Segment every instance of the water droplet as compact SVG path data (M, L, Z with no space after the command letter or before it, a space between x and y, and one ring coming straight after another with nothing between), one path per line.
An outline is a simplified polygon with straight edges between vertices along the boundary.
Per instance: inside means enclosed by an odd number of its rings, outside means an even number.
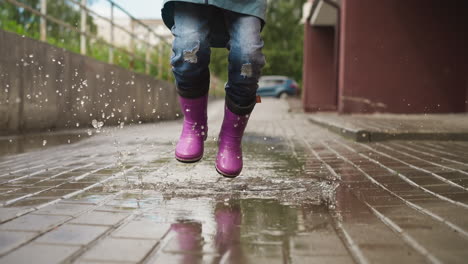
M47 140L43 140L42 144L44 147L47 143Z
M100 129L103 125L104 123L102 121L98 121L95 119L93 119L92 122L92 126L97 129Z

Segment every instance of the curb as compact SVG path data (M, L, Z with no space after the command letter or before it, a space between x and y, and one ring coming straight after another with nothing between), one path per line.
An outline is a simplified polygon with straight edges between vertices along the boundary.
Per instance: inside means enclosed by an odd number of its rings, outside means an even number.
M348 128L344 126L339 126L330 122L327 122L321 119L317 119L313 117L309 117L308 120L312 123L328 129L328 130L340 135L345 138L358 142L372 142L392 140L419 140L456 141L468 141L468 132L456 132L452 133L442 132L406 132L390 133L378 131L374 131L361 129L356 129Z

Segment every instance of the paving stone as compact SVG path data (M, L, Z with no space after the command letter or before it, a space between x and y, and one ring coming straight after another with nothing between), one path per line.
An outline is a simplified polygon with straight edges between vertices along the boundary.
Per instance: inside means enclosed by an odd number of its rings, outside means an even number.
M25 210L28 210L28 208L14 207L16 208L8 208L0 207L0 223L16 217L16 215L20 213L25 212Z
M51 243L69 245L84 245L89 243L104 233L109 227L97 226L79 225L65 224L51 231L36 239L37 242L42 243Z
M127 239L107 238L99 242L99 243L84 254L81 259L87 261L93 260L110 262L114 261L140 262L150 251L156 244L158 242L155 240L147 240Z
M46 203L56 200L59 197L36 197L32 198L27 198L19 200L16 202L8 205L8 207L18 207L16 206L24 207L28 207L33 208Z
M8 231L0 231L0 255L2 255L7 252L28 241L35 237L38 233L34 232L30 232Z
M59 188L68 189L73 189L77 190L82 189L89 186L90 185L95 184L92 182L86 182L82 181L84 182L69 182L64 184ZM90 171L86 171L85 173L89 172Z
M330 234L331 230L317 230L317 231L304 234L292 238L292 243L293 247L297 249L296 254L300 251L307 255L346 255L348 254L346 249L341 242L340 238L335 234Z
M177 254L163 253L153 257L148 263L155 263L153 264L160 263L219 263L219 259L218 261L212 261L215 259L214 256L210 255L204 256L203 255L190 253L186 254ZM234 262L237 263L242 263L240 262ZM225 263L229 263L231 262L227 262Z
M10 200L20 198L18 197L22 197L26 194L18 193L10 193L6 194L0 195L0 203L4 203Z
M282 264L284 263L283 258L282 256L274 257L258 256L254 256L249 255L245 256L242 256L235 259L241 259L241 263L246 263L265 264ZM236 263L235 261L232 262Z
M123 219L129 215L130 214L111 212L92 211L87 213L86 213L71 221L71 223L79 224L98 225L104 225L111 226L116 224Z
M139 219L141 220L132 221L128 223L124 226L115 232L111 234L113 237L130 238L143 239L147 239L160 240L168 231L170 227L170 224L164 223L158 223L145 219Z
M77 191L77 189L63 189L60 187L56 187L58 188L51 189L43 192L35 196L36 197L41 197L45 196L52 197L50 196L57 197L61 197L70 193Z
M63 200L62 203L67 204L71 203L78 204L87 204L94 205L98 204L103 200L112 195L110 194L109 194L93 191L97 189L93 188L85 192L79 194L73 197ZM108 192L111 193L113 192Z
M63 222L71 218L67 216L51 215L40 215L28 214L15 219L0 225L0 230L9 230L32 231L43 231Z
M73 264L108 264L111 263L106 261L88 260L84 260L80 259L78 260L73 262ZM119 261L118 264L133 264L136 262Z
M41 244L31 243L1 258L0 259L0 263L24 263L45 264L49 264L60 263L70 256L80 248L76 246L45 245Z
M51 179L52 180L47 180L33 184L36 186L44 186L49 187L56 186L63 183L64 181L65 180L61 180Z
M310 263L331 264L350 264L355 263L353 259L351 257L347 256L302 256L294 255L294 253L291 257L291 262L294 263L300 263L298 264L305 263L303 264Z
M53 204L40 209L33 213L36 214L40 214L59 215L63 215L74 216L85 211L90 209L94 207L92 205L76 204L60 203L56 203L58 204Z

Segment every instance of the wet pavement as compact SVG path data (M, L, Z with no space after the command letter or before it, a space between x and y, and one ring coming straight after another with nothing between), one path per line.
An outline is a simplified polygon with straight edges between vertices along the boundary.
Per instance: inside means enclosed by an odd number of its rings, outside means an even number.
M222 178L215 172L216 138L222 119L223 101L212 102L209 107L209 132L205 157L197 164L178 163L172 155L180 130L181 120L120 127L103 127L68 143L73 134L57 141L64 144L47 144L55 135L49 135L46 143L30 151L13 146L0 157L0 263L291 263L467 263L468 257L468 141L390 141L366 144L349 141L309 122L305 114L288 111L288 104L281 100L264 100L256 109L249 123L244 141L245 169L237 179Z

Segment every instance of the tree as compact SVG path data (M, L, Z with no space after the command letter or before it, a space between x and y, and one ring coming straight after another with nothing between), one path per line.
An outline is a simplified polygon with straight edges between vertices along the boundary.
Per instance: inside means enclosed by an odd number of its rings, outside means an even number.
M302 14L302 6L306 0L274 0L268 2L268 7L266 20L267 20L262 36L264 40L265 44L263 51L266 57L267 63L263 70L263 75L285 75L293 78L300 83L302 79L303 38L303 25L299 24Z
M37 37L38 35L40 22L40 17L22 8L19 8L7 1L0 1L0 27L8 30L11 25L14 24L21 26L23 29L25 34L32 37ZM47 15L61 20L79 29L81 15L78 7L71 2L65 0L53 1L48 0ZM68 40L76 38L76 33L72 32L68 29L49 21L47 24L48 35L57 39ZM40 0L21 0L20 2L39 11L40 9ZM97 29L92 16L87 16L88 31L95 33Z

